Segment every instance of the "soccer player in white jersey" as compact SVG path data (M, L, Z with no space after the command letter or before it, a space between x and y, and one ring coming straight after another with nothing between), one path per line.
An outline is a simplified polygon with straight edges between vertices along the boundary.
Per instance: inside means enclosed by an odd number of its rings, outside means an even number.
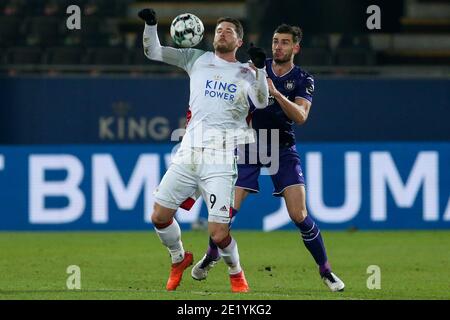
M199 189L208 208L208 229L211 238L218 247L220 255L228 266L232 292L247 292L249 287L240 263L237 244L230 234L229 227L234 201L234 186L237 175L236 159L234 155L235 144L246 143L253 140L246 121L250 106L249 98L257 109L267 107L269 94L264 67L265 54L261 50L253 49L248 52L254 64L243 64L236 60L236 51L242 45L243 31L242 26L238 20L231 18L222 18L218 20L215 30L214 43L214 52L207 52L196 49L177 49L160 45L157 33L157 19L153 9L143 9L137 15L146 22L143 37L144 53L149 59L166 62L184 69L190 75L190 98L189 102L191 118L180 146L155 193L155 202L152 221L162 244L168 248L172 262L171 272L166 286L167 291L176 290L181 281L184 270L193 263L193 254L185 251L181 239L181 230L174 216L179 206Z

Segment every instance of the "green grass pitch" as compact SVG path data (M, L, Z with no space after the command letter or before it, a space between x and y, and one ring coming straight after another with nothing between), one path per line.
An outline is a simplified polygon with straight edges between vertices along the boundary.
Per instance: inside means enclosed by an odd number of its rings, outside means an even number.
M219 299L227 300L242 299L260 300L327 299L450 299L450 231L372 232L338 232L324 231L323 235L329 258L335 272L347 284L343 293L331 293L320 280L315 264L295 231L265 233L261 232L232 231L238 242L241 259L251 290L248 294L231 294L225 263L221 262L210 273L206 281L195 281L191 278L189 267L177 292L166 292L164 289L168 274L170 261L167 250L163 247L152 229L147 232L41 232L20 233L6 232L0 233L0 299L183 299L196 300ZM207 233L202 231L182 232L185 249L193 252L195 261L202 257L207 243ZM70 265L78 265L81 271L81 290L68 290L65 283L70 275L65 272ZM367 289L367 280L371 275L366 272L369 265L378 265L381 271L381 289Z

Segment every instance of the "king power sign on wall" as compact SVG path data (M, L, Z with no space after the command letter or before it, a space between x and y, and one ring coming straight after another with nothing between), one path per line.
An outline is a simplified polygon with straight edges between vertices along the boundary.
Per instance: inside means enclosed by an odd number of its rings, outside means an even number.
M170 162L173 145L153 145L127 146L64 145L60 146L0 146L0 230L152 230L151 215L154 202L153 194ZM319 222L322 229L450 229L450 143L344 143L322 144L298 144L305 176L308 212ZM233 224L233 229L251 229L268 231L294 228L289 218L283 198L273 198L271 181L264 171L259 180L261 191L257 194L248 196ZM188 228L197 221L207 219L207 210L201 197L190 211L179 209L177 217L183 228Z

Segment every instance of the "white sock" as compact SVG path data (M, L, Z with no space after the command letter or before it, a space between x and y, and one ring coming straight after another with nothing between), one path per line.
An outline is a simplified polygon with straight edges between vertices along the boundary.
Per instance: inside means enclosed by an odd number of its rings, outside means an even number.
M239 260L239 254L237 244L233 237L229 245L223 249L219 248L218 249L220 255L228 266L229 268L229 274L232 275L236 274L242 271L242 269Z
M184 250L181 239L181 231L179 225L175 219L173 219L173 223L166 227L162 229L154 228L161 241L163 245L167 247L169 252L171 256L172 263L176 263L181 262L184 258L185 251Z

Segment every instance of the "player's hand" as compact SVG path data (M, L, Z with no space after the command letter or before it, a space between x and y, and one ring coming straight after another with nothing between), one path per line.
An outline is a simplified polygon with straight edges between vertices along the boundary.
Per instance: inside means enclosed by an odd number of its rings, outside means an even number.
M272 80L269 78L267 78L268 87L269 91L269 94L275 97L277 96L278 92L278 91L275 87Z
M249 53L250 58L255 66L259 69L263 68L265 65L266 55L263 49L258 47L255 47L252 42L250 45L250 47L247 51L248 55Z
M150 26L155 25L157 24L157 20L155 11L154 10L150 8L145 8L147 9L142 9L142 10L138 12L138 16L143 20L144 20L146 24Z

